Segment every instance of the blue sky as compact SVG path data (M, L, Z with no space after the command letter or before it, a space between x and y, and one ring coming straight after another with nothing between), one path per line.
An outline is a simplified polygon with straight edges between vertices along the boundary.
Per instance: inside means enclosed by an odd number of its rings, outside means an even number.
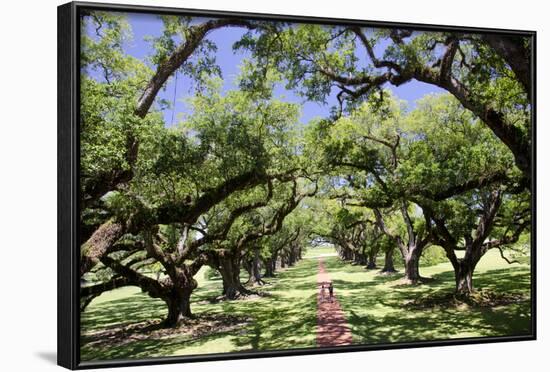
M234 52L232 46L247 31L239 28L225 28L211 32L207 37L217 45L216 60L221 69L224 84L222 89L225 91L236 88L235 81L241 62L247 55L243 52ZM124 51L128 54L145 61L152 52L151 42L145 40L146 36L159 36L164 28L162 22L156 15L131 13L126 15L132 30L133 38L123 45ZM159 97L170 102L175 102L173 109L164 110L164 116L167 127L176 124L182 113L189 112L184 99L192 94L193 80L179 73L177 79L173 77L169 79L164 90L159 93ZM283 100L302 104L302 115L299 121L306 123L316 117L325 117L329 115L330 107L336 104L335 93L329 97L327 106L314 102L308 102L280 85L275 91L275 96ZM391 89L396 96L405 101L410 108L414 107L416 100L427 94L444 92L435 86L415 81L411 81L397 88L387 83L386 88Z

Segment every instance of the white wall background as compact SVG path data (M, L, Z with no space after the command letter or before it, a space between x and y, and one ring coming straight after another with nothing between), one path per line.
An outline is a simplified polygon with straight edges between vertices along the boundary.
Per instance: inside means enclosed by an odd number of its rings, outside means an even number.
M56 7L62 0L11 1L2 2L0 44L0 257L1 261L0 322L0 338L2 345L0 369L6 371L40 371L61 370L55 364L56 336ZM370 370L447 371L481 370L494 371L541 370L550 350L547 285L550 275L547 247L549 241L550 200L545 192L550 185L548 170L545 161L550 161L549 100L550 26L545 2L530 0L499 0L487 1L473 0L437 1L413 0L359 1L283 0L271 1L237 0L126 0L121 3L333 17L534 30L538 31L538 264L538 323L539 341L528 342L446 347L262 359L148 367L139 370L164 371L216 371L222 368L227 372L249 370L276 371L305 370L332 371L346 369Z

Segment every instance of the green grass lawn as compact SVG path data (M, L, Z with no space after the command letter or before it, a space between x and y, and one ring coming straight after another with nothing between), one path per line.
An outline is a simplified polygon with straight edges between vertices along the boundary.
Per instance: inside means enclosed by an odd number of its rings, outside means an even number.
M463 306L446 308L438 307L423 309L412 309L404 305L419 298L452 292L454 288L454 276L449 263L445 263L421 268L421 275L435 280L416 286L403 286L400 281L401 275L380 275L375 271L365 271L362 267L349 265L335 258L326 260L326 266L331 275L337 294L352 330L354 342L367 344L487 336L519 335L530 333L531 308L528 300L506 305L493 307L477 307ZM525 264L508 265L495 251L490 251L481 260L474 275L474 286L479 289L523 295L528 299L530 290L530 273L529 266Z
M97 334L106 328L150 320L161 320L167 314L163 301L153 299L141 293L137 287L127 287L104 293L92 302L81 317L82 341L81 356L83 361L113 359L212 353L245 350L265 350L314 347L316 336L316 277L318 265L316 260L308 259L300 262L295 266L278 273L276 278L265 279L268 284L260 289L268 296L235 301L224 301L212 304L208 300L220 295L222 288L221 280L205 280L205 267L197 275L199 286L192 298L192 312L198 316L204 315L229 314L251 319L242 329L236 329L226 332L216 332L205 337L195 338L188 335L123 342L115 342L105 345L94 344Z
M337 254L336 253L335 249L331 246L318 246L320 247L312 248L308 249L303 256L304 259L330 256L334 256Z
M212 326L211 330L199 334L154 332L145 334L128 330L133 324L160 321L166 314L164 303L144 295L135 287L127 287L104 293L91 303L81 317L81 356L83 361L213 353L248 350L265 350L314 347L316 338L316 291L317 257L322 256L335 286L335 292L341 303L353 333L354 343L377 343L486 336L529 334L530 320L530 304L528 300L502 306L481 308L464 306L445 308L412 309L404 304L416 299L451 292L453 288L453 274L449 263L445 263L421 268L421 275L435 279L426 284L411 287L399 284L400 274L387 276L342 262L330 247L320 247L308 251L297 265L278 273L276 278L266 279L268 284L260 289L266 296L254 296L246 300L214 302L208 301L219 295L222 287L219 279L206 280L204 267L197 275L199 286L192 298L192 310L199 320L224 315L230 315L242 320L226 327ZM479 264L474 277L474 286L488 290L520 294L528 298L530 278L529 266L525 264L509 265L498 256L498 252L489 252Z

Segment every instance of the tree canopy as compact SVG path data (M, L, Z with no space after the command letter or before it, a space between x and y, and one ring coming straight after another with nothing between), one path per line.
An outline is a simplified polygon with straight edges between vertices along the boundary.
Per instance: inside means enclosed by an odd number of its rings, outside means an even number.
M394 253L404 261L406 282L420 283L419 260L427 246L442 246L455 271L456 291L467 296L473 291L472 277L477 262L490 249L509 248L530 230L531 124L530 44L527 39L482 34L437 32L265 22L229 18L203 20L190 17L162 16L163 33L150 39L150 54L142 60L127 54L123 46L133 33L124 15L94 11L84 18L81 55L82 72L80 123L81 163L80 274L94 284L81 287L81 308L102 292L130 284L165 302L169 312L164 325L175 326L183 318L192 316L190 297L198 283L193 277L204 264L221 273L224 288L222 295L231 300L251 293L240 281L240 268L249 270L251 284L262 285L262 276L273 276L277 267L294 264L308 246L329 242L337 247L342 258L375 269L377 254L385 254L384 272L394 272ZM241 65L236 89L226 89L216 56L217 45L207 36L230 26L245 30L233 50L248 52ZM180 122L175 127L165 124L162 113L171 104L158 96L171 77L179 72L191 79L195 88ZM331 95L337 95L331 115L300 124L301 103L290 102L273 94L281 84L305 98L326 106ZM415 79L444 89L448 93L427 95L410 108L387 88L405 84Z

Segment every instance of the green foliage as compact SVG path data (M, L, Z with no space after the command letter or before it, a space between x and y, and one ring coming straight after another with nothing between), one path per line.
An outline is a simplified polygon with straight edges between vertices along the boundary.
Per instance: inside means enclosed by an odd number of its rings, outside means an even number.
M115 175L127 172L132 168L131 159L131 147L138 142L143 143L145 147L156 131L163 127L162 116L158 113L153 113L142 119L134 115L135 104L141 92L143 82L150 78L152 71L140 61L125 54L122 49L122 45L131 35L131 30L124 17L110 13L95 12L83 18L83 27L95 28L97 34L94 38L83 32L81 47L81 56L83 72L81 76L80 137L81 157L80 155L81 183L84 190L93 189Z
M419 101L416 109L406 114L402 105L388 93L385 94L383 107L366 102L349 116L343 117L330 125L320 122L311 123L308 132L309 138L316 140L320 148L325 169L332 170L336 168L343 178L340 183L345 190L354 189L354 196L368 205L386 199L418 194L423 195L443 192L454 185L459 186L471 180L480 180L496 174L508 174L512 179L519 174L510 151L491 132L449 95L428 96Z
M423 250L422 255L420 259L420 266L431 266L446 262L448 261L445 253L444 249L439 246L435 245L431 245Z
M204 276L207 280L220 280L221 278L221 276L218 270L213 269L210 267L208 267L205 269Z
M515 168L513 156L507 148L498 140L494 134L468 111L463 108L450 94L440 96L428 96L419 101L417 107L407 118L404 128L408 129L405 139L409 148L398 171L409 188L415 189L424 187L435 193L439 190L443 190L451 185L460 185L472 179L481 179L497 173L508 173L513 177Z
M328 97L338 93L339 105L333 108L333 116L338 119L342 112L349 114L366 101L375 101L384 84L389 83L398 86L412 78L440 86L459 97L482 120L500 136L503 143L518 153L529 149L531 125L530 119L531 107L527 92L502 56L480 35L461 35L443 32L411 32L407 30L373 29L318 25L289 25L277 24L271 27L266 27L258 34L250 32L234 47L248 49L258 63L258 69L275 68L288 80L287 87L297 91L309 100L326 103ZM488 109L495 111L502 123L502 128L496 128L486 121ZM531 49L528 39L515 39L515 49L523 47L528 54ZM420 176L427 176L436 169L418 170ZM510 131L517 138L509 139L502 131ZM522 171L527 172L522 164Z
M192 17L187 17L167 15L162 15L158 17L162 20L164 26L163 33L157 37L146 36L146 39L152 46L154 53L148 58L152 65L158 66L166 62L171 55L182 45L192 37L194 30L197 26ZM198 92L203 88L203 84L207 83L208 77L217 76L221 76L221 71L216 62L216 56L217 46L211 41L206 38L200 41L193 54L193 58L183 61L178 71L192 78L196 83L193 88Z
M315 119L304 128L298 122L301 106L274 96L275 89L282 84L311 101L325 103L336 87L358 86L382 71L357 51L361 43L350 29L308 24L267 23L249 32L233 47L251 52L241 65L237 90L225 91L215 57L217 46L207 39L202 40L191 58L183 62L177 71L193 78L193 96L187 100L188 110L177 127L167 128L163 120L161 99L143 119L134 114L136 103L155 70L196 31L197 23L192 17L162 16L163 30L159 36L148 38L153 51L145 62L125 54L122 46L133 36L124 14L93 12L83 17L82 49L81 112L81 185L87 194L102 193L82 209L82 227L90 230L111 219L141 228L127 233L118 243L142 243L146 232L154 231L153 245L172 259L180 242L187 246L208 234L224 236L196 249L182 265L213 250L240 248L244 258L256 249L265 260L276 253L287 254L293 244L303 248L326 241L359 254L393 252L397 264L402 259L395 240L385 234L374 210L381 212L386 229L403 238L408 232L401 207L409 214L415 234L426 237L432 222L420 206L429 206L459 243L473 234L492 191L502 191L502 201L488 239L507 237L513 227L530 223L530 193L516 188L522 176L509 149L484 123L448 94L426 96L411 110L393 94L374 84L359 95L348 95L330 118ZM525 94L508 67L491 49L474 37L460 45L463 61L456 60L450 67L479 104L490 104L528 138L530 106ZM450 34L417 32L403 43L392 42L391 31L368 30L366 37L377 53L383 47L382 58L401 65L404 72L437 65ZM132 251L109 252L110 257L148 275L162 275L166 269L139 247ZM317 196L303 199L298 207L286 214L276 232L262 233L297 196L312 189L315 182ZM529 246L530 229L524 229L517 242L502 244L509 258L524 256ZM443 248L434 245L424 249L420 264L429 268L448 261ZM189 225L182 217L199 200L211 201L212 191L221 188L222 194ZM178 211L182 219L164 225L154 221L155 213L166 205ZM253 173L263 180L231 192L224 187L230 180ZM116 273L100 264L86 277L94 281L110 281ZM268 317L253 311L255 321L272 326ZM205 274L207 281L219 281L218 271L209 269ZM244 236L258 234L252 244L240 245ZM256 205L232 220L233 213L248 205ZM501 177L489 185L483 183L495 176ZM268 186L265 175L273 177ZM236 304L228 306L242 312Z
M123 74L127 67L128 59L124 54L122 48L123 43L131 39L131 28L124 16L116 13L108 12L94 11L83 17L81 25L83 31L81 34L81 52L80 59L82 68L92 68L100 70L103 74L103 78L110 80L114 78L119 78ZM93 29L93 32L86 32L87 29Z
M295 90L309 100L325 102L326 97L330 94L333 84L331 80L318 71L311 69L310 60L322 61L323 67L329 70L348 74L352 74L358 71L356 66L358 59L354 51L354 41L351 33L342 29L310 24L303 24L287 27L282 24L274 24L264 28L265 32L258 34L250 32L234 45L234 49L247 49L251 51L256 64L257 70L253 76L258 77L263 75L265 69L274 68L283 74L287 81L286 88ZM254 82L250 80L248 86L254 86Z

